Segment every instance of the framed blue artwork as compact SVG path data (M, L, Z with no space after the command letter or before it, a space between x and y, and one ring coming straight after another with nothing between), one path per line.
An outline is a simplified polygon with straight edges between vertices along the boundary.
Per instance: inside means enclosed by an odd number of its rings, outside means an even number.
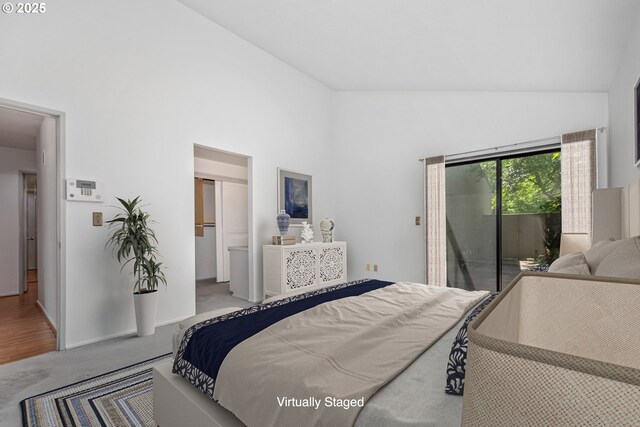
M279 168L278 169L278 211L285 210L290 216L290 225L300 224L305 221L312 225L312 176Z

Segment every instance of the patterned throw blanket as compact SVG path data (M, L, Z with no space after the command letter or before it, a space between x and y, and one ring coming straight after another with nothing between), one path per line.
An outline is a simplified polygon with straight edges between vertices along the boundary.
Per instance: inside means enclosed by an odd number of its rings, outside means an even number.
M392 284L392 282L373 280L362 280L333 286L244 309L198 323L190 328L184 335L174 362L173 372L183 376L209 397L213 398L213 391L219 369L226 356L237 344L279 321L283 319L328 301L359 295Z
M194 325L185 333L174 363L174 370L233 413L247 425L352 425L362 406L377 390L392 379L457 322L468 309L487 293L412 284L368 280L335 286L235 312Z

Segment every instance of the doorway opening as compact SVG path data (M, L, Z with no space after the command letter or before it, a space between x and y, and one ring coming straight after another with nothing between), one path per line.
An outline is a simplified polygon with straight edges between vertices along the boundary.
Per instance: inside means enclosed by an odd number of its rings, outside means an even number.
M499 291L522 271L543 270L558 257L561 231L561 174L559 149L541 152L500 157L447 165L446 169L447 251L448 286L472 290Z
M196 313L200 314L208 311L233 307L250 307L258 300L254 287L253 274L252 214L251 169L252 165L251 157L198 145L194 145L194 219L196 298Z
M0 363L6 363L58 349L62 349L64 340L63 315L60 286L61 209L60 160L63 113L6 100L0 99L0 204L0 215L3 219L0 229L0 269L3 273L0 279L0 340L3 344L0 348Z

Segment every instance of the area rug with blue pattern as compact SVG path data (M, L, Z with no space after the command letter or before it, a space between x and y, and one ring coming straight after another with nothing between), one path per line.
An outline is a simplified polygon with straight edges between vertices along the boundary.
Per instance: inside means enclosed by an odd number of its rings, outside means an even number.
M167 354L86 380L25 399L21 403L23 427L52 427L56 426L71 427L94 427L142 427L157 426L153 419L152 394L152 375L153 367L171 360L171 354Z

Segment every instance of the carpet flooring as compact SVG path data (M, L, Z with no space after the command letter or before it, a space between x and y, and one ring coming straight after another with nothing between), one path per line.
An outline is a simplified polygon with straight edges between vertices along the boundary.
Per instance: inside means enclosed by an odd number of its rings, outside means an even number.
M229 282L224 282L216 283L214 280L207 279L196 281L196 313L198 314L217 309L228 307L237 307L246 308L255 305L249 301L239 298L233 296L229 289Z
M24 425L28 427L48 427L52 426L69 427L153 427L157 425L153 418L153 367L170 360L171 353L162 356L54 390L26 399L21 403Z
M60 352L55 351L15 362L0 365L0 427L21 427L21 419L19 402L26 398L93 377L171 352L172 335L177 329L177 324L171 324L157 328L154 335L147 337L139 337L131 336L116 338ZM205 281L197 283L197 313L230 306L247 307L253 305L247 301L232 296L229 292L228 283L216 284Z
M131 336L112 339L60 352L56 351L0 366L0 426L5 427L17 427L22 425L19 402L26 398L84 380L171 352L171 337L177 329L177 323L157 328L155 335L147 337L139 337Z

